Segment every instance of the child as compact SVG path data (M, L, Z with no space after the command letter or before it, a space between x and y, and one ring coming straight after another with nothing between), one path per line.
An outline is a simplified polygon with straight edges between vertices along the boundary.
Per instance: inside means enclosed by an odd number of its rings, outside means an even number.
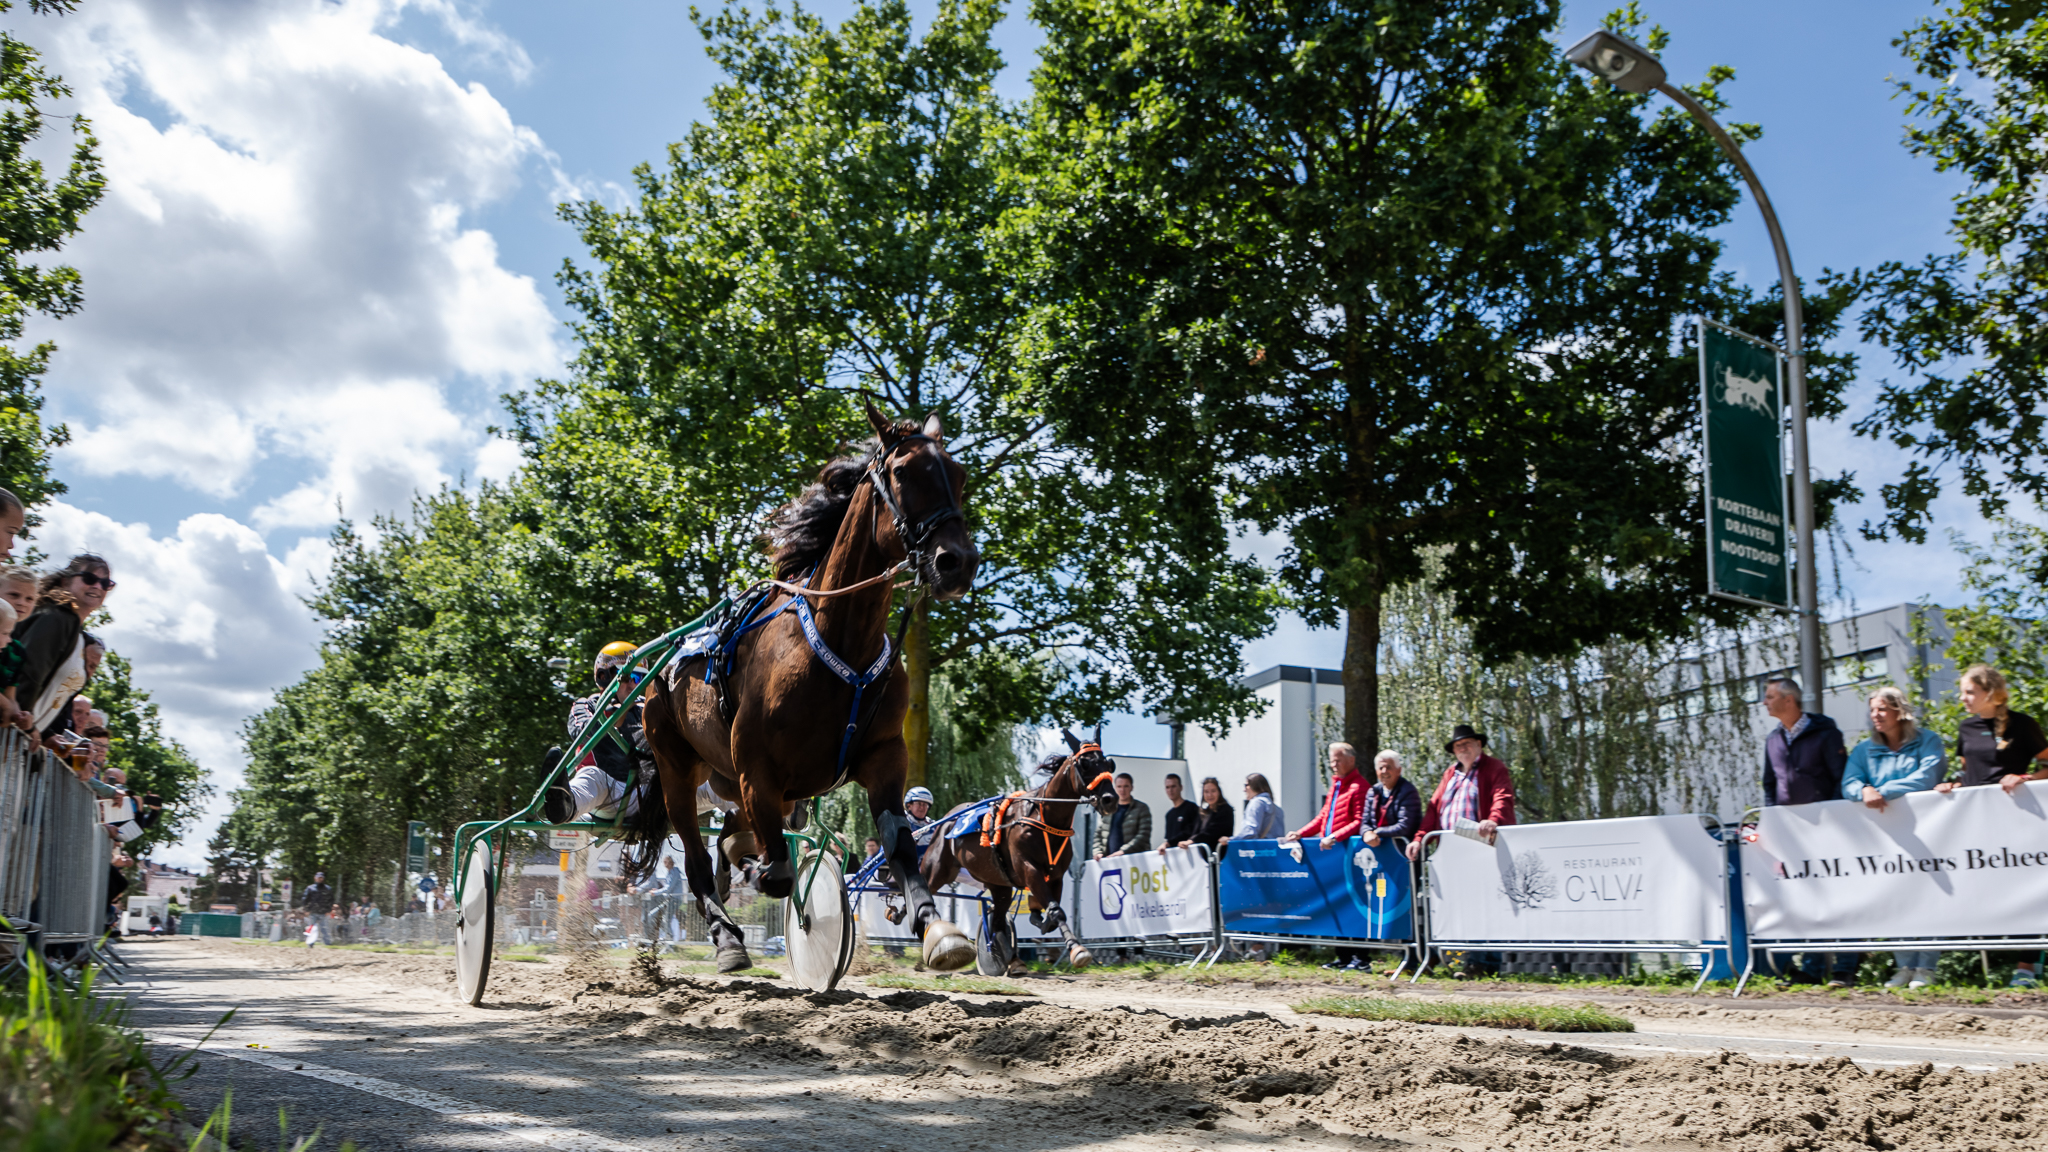
M6 641L0 648L0 725L11 724L26 728L33 718L15 701L17 681L26 655L24 648L12 635L18 624L33 612L38 594L37 578L31 570L20 566L0 567L0 610L0 626L4 626Z

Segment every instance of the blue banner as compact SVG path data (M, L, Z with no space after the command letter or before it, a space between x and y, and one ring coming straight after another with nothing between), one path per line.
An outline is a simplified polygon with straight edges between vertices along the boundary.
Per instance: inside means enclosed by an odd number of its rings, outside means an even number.
M1394 941L1413 939L1413 890L1409 860L1390 844L1368 849L1360 838L1353 837L1342 846L1325 850L1312 838L1299 842L1300 861L1295 860L1293 848L1274 840L1233 840L1225 847L1218 869L1218 899L1225 933Z

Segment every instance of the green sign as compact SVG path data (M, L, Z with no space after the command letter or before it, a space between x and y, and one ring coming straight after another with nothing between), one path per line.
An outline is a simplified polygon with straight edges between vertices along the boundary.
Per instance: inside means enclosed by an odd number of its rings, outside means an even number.
M428 847L427 838L427 824L422 821L410 821L408 825L407 838L407 873L422 873L426 871Z
M1786 500L1786 476L1783 464L1782 403L1778 349L1702 318L1698 329L1703 413L1709 590L1716 595L1779 609L1789 609L1791 598L1787 544L1790 529Z

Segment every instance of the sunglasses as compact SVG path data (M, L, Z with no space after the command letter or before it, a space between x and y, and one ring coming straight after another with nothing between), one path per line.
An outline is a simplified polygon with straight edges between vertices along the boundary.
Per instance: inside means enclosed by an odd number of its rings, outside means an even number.
M76 578L91 586L102 587L108 591L112 591L116 586L116 581L110 577L104 577L92 572L75 573Z

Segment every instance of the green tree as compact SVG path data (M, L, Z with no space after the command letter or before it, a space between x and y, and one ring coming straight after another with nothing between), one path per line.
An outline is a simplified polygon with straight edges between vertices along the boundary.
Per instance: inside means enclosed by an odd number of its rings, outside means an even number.
M252 843L277 853L284 870L300 878L324 867L339 895L391 895L408 820L428 821L445 853L452 851L455 827L468 820L506 815L530 799L543 751L560 740L570 697L546 660L561 648L552 601L530 582L529 532L512 517L513 504L502 490L486 484L475 493L451 490L417 498L410 518L380 517L369 537L345 523L335 530L335 560L311 604L329 623L319 665L246 724L243 734L250 765L238 809L249 815Z
M73 144L64 175L53 180L34 153L50 122L40 102L70 96L70 89L41 65L39 53L9 32L0 31L0 484L32 507L65 490L51 475L49 452L69 439L65 427L42 424L40 383L56 345L47 341L25 349L19 346L31 315L61 317L74 314L83 304L82 281L75 267L40 263L38 256L55 252L80 229L82 218L103 196L104 180L89 123L82 117L68 117ZM29 9L40 14L61 14L75 9L74 0L30 0ZM0 13L12 10L11 0L0 0Z
M1433 554L1482 659L1564 656L1588 644L1683 634L1696 616L1734 618L1705 597L1695 453L1697 367L1672 349L1681 317L1704 313L1746 326L1761 302L1716 273L1716 228L1738 200L1731 166L1682 113L1576 74L1555 49L1558 4L1533 0L1244 5L1207 0L1164 7L1127 0L1037 0L1032 11L1048 33L1037 78L1039 153L1050 158L1023 224L1036 252L1033 366L1063 433L1091 449L1091 467L1170 483L1177 513L1231 518L1286 537L1281 579L1310 624L1345 627L1346 735L1361 748L1380 745L1382 613L1389 592L1418 579ZM1817 372L1814 409L1834 411L1839 379ZM1723 69L1692 93L1718 110ZM1631 12L1612 21L1633 34Z
M866 435L859 404L868 395L896 414L940 413L952 452L969 471L969 521L984 560L975 593L956 603L917 606L905 644L913 783L926 778L932 676L946 668L960 689L958 707L978 740L1024 719L1091 717L1139 698L1183 715L1227 724L1253 707L1235 681L1242 641L1269 628L1274 602L1256 565L1231 558L1222 521L1162 514L1179 493L1146 477L1095 473L1055 441L1015 369L1016 303L1001 259L1004 222L1017 205L1018 114L992 90L1001 61L988 38L1002 11L992 0L943 0L920 38L902 0L863 3L836 29L806 13L725 11L698 19L712 58L728 76L707 101L711 116L671 149L666 170L638 169L639 204L626 212L587 202L568 207L594 262L562 273L581 346L570 381L546 383L514 405L536 503L563 572L592 583L597 614L643 635L698 610L726 587L765 574L756 540L764 513L795 494L832 452Z
M1950 228L1955 248L1912 266L1896 261L1844 280L1872 302L1862 318L1863 335L1889 349L1910 379L1885 383L1874 407L1854 425L1862 435L1891 442L1911 456L1902 477L1882 487L1886 511L1865 533L1923 541L1946 467L1959 472L1962 490L1988 516L2000 514L2015 491L2038 502L2048 497L2048 476L2037 460L2048 417L2048 334L2036 320L2048 303L2048 158L2038 144L2048 133L2048 18L2038 0L1958 0L1920 22L1895 41L1919 77L1896 82L1907 101L1907 148L1968 182L1955 198Z
M96 709L106 713L110 739L108 764L125 772L130 790L159 795L165 804L160 820L127 847L137 858L148 855L157 846L176 842L199 816L199 803L214 792L202 768L179 742L163 734L158 707L148 692L133 685L131 662L116 652L108 651L87 691Z

